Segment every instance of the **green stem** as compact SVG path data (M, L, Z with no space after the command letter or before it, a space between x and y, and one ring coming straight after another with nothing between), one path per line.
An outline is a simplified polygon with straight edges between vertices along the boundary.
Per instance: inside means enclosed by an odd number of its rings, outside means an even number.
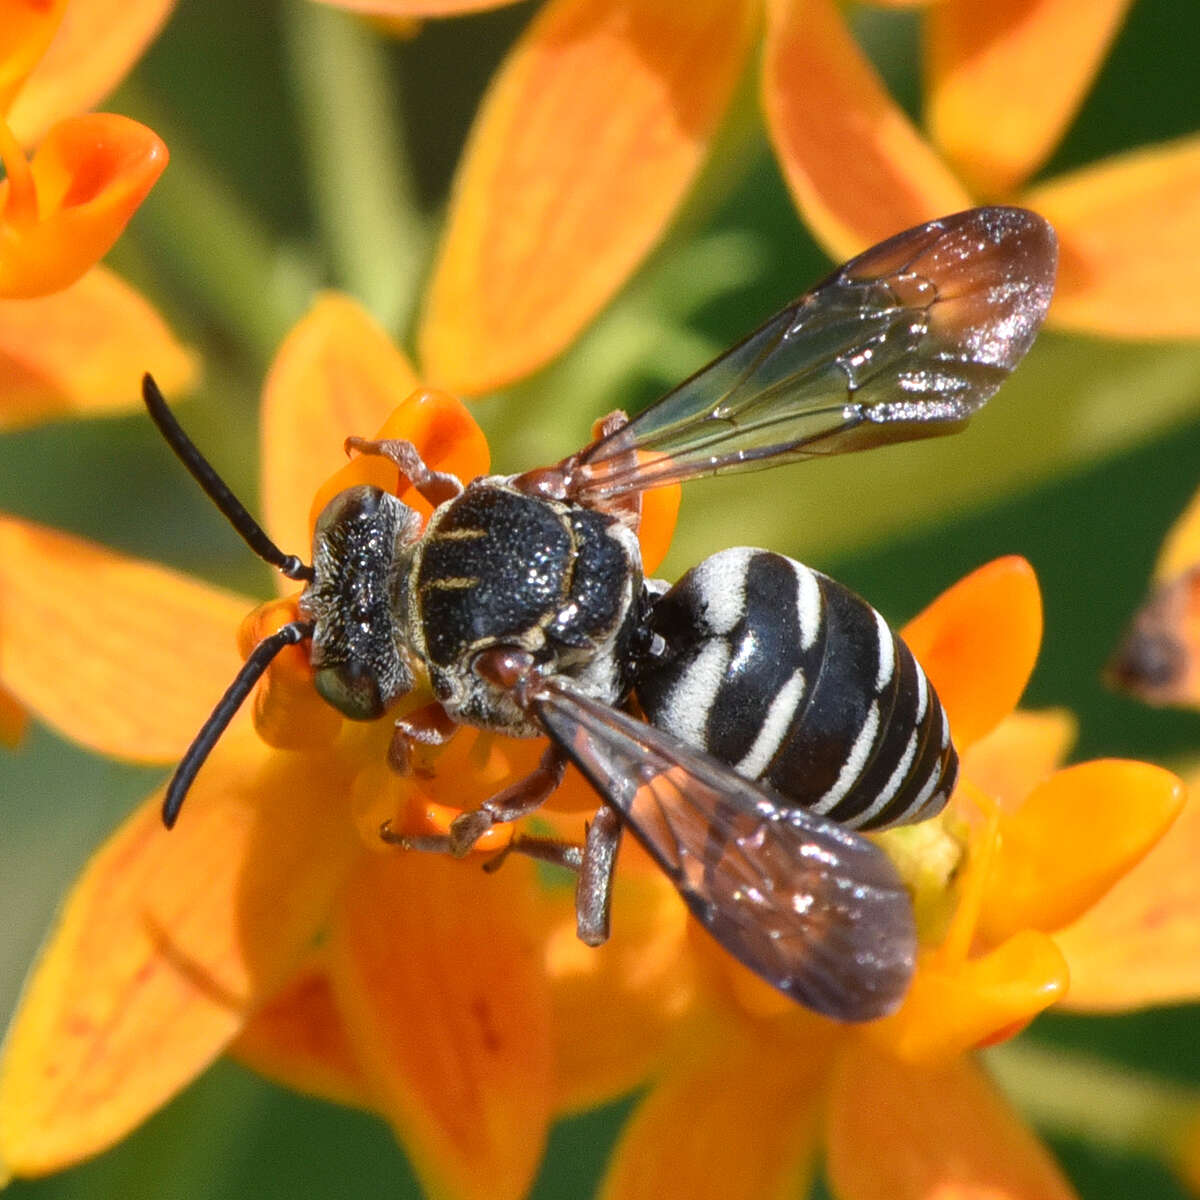
M1084 1139L1115 1151L1144 1154L1170 1161L1176 1158L1186 1136L1194 1135L1200 1121L1200 1091L1128 1069L1102 1059L1021 1039L988 1052L984 1059L999 1083L1036 1125L1047 1132Z
M314 203L338 283L357 297L391 331L403 334L413 315L430 233L418 205L385 44L361 19L303 0L284 8L285 33L308 160Z
M284 334L303 310L312 287L311 268L283 256L271 234L241 202L227 180L197 153L153 99L130 82L120 92L120 107L152 127L169 145L171 162L138 214L139 228L153 244L156 257L167 266L185 288L242 343L249 346L262 363L270 360Z

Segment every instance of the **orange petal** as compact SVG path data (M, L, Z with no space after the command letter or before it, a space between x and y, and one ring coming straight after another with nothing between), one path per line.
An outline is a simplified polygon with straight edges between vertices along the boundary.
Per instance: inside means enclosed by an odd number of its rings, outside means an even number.
M949 962L935 949L921 960L911 989L901 1009L893 1015L864 1027L864 1035L903 1061L933 1068L975 1047L1014 1032L1067 993L1069 975L1066 962L1052 940L1043 934L1026 929L981 957Z
M330 6L386 18L433 17L452 16L504 7L513 4L517 0L320 0Z
M833 0L770 0L763 79L763 101L772 140L794 199L808 225L833 257L841 259L908 226L971 206L970 196L908 120L852 38Z
M1112 685L1150 704L1193 706L1200 704L1200 569L1199 565L1157 586L1135 614L1106 668L1106 677Z
M545 955L551 982L557 1082L555 1112L574 1111L599 1105L633 1089L662 1063L671 1033L694 1000L696 982L687 929L688 913L672 886L661 872L638 875L619 870L614 896L611 939L599 948L584 945L577 936L572 888L552 888L543 899L549 926Z
M983 566L947 590L924 611L906 625L902 635L926 671L948 713L956 745L962 751L994 728L1017 704L1032 671L1040 645L1042 630L1042 608L1036 577L1028 561L1012 555Z
M1166 583L1179 575L1200 565L1200 492L1197 492L1183 512L1174 522L1165 539L1154 567L1154 580L1159 583Z
M1033 189L1022 197L1022 203L1044 215L1056 228L1059 239L1059 273L1049 321L1058 327L1115 337L1140 338L1192 338L1200 336L1200 301L1178 282L1200 268L1200 138L1195 137L1118 156Z
M0 744L12 748L18 746L24 738L29 722L29 713L12 694L0 686Z
M374 1096L354 1057L327 975L322 968L311 966L304 969L252 1017L228 1052L236 1059L285 1087L351 1106L373 1108Z
M20 299L46 295L74 283L110 249L167 164L167 146L148 127L114 114L92 114L62 122L53 128L28 166L29 177L18 179L13 173L19 162L6 147L5 164L11 175L0 190L0 296Z
M965 1058L939 1069L908 1066L872 1048L865 1039L854 1039L843 1054L834 1073L829 1107L827 1165L832 1191L842 1200L1015 1200L1074 1200L1074 1193L1048 1153L974 1062Z
M262 408L262 503L266 524L279 544L304 557L311 544L310 510L316 490L347 461L342 444L349 435L370 437L400 402L419 384L412 366L387 335L356 301L335 292L320 295L307 315L292 329L276 356L265 385Z
M495 875L486 875L475 865L417 853L374 854L352 880L330 943L330 970L350 1039L365 1073L430 1193L498 1200L523 1196L531 1184L543 1151L549 1116L551 1060L546 983L536 943L532 863L511 860Z
M12 428L54 418L124 411L141 407L139 381L143 372L151 372L167 395L188 387L195 373L195 362L145 300L109 271L97 266L64 292L33 300L0 300L0 428Z
M339 800L350 782L329 758L278 754L265 748L242 721L228 731L196 780L176 830L169 834L161 826L157 797L136 812L95 856L70 895L9 1031L0 1077L0 1157L15 1174L41 1174L87 1157L120 1138L204 1069L237 1033L251 1010L279 987L315 935L358 844Z
M663 1197L711 1196L729 1200L805 1195L811 1172L829 1054L821 1042L805 1047L740 1036L743 1031L734 1025L709 1029L704 1043L683 1046L662 1079L654 1086L625 1128L600 1193L601 1200L659 1200Z
M981 937L993 945L1025 927L1051 932L1078 918L1158 842L1177 816L1184 802L1183 785L1174 775L1150 764L1118 760L1098 760L1063 769L1036 788L1017 811L1001 817L1001 836L988 881L979 927Z
M1174 825L1144 859L1071 926L1059 933L1056 938L1071 967L1072 985L1067 1001L1069 1007L1089 1011L1115 1011L1155 1004L1193 1002L1200 997L1200 874L1195 867L1200 858L1200 803L1191 798Z
M248 601L152 565L118 555L64 534L10 518L0 520L0 679L15 697L60 733L100 753L145 762L172 762L183 752L241 665L232 639Z
M931 6L926 21L928 96L926 113L931 135L973 190L985 196L999 196L1015 188L1044 163L1075 115L1123 19L1131 0L947 0Z
M10 123L24 145L36 144L57 121L95 107L120 81L164 23L173 6L173 0L70 0L63 20L49 49L23 85L10 113Z
M1016 710L1005 718L986 736L972 745L963 760L963 771L975 786L1010 811L1019 807L1034 787L1048 778L1060 767L1076 738L1078 723L1073 714L1063 708L1035 712Z
M6 113L14 97L38 61L42 58L55 35L67 6L65 0L5 0L0 6L0 114Z
M666 556L674 533L681 501L682 488L676 484L653 489L642 496L642 512L638 533L644 573L649 576L657 570Z
M698 169L729 99L748 50L755 5L748 0L697 0L678 6L655 0L550 0L517 45L489 90L464 156L420 334L421 358L428 375L439 384L470 395L501 386L538 368L565 347L612 297L662 233Z
M255 731L269 745L277 749L311 750L331 744L342 729L344 717L316 693L310 658L311 645L300 643L286 647L273 658L269 668L254 691L253 706ZM287 599L267 602L246 616L239 627L237 644L244 659L248 659L259 643L279 632L284 625L300 619L297 603L298 595Z

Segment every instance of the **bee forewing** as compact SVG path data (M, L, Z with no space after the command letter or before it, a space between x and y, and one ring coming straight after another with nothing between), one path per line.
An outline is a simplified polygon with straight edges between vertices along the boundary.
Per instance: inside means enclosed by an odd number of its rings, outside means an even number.
M954 431L986 402L1029 349L1051 299L1057 259L1055 234L1043 217L1016 207L984 207L942 218L899 234L855 258L618 431L579 454L573 483L576 499L598 499L710 474L761 468L785 462Z
M916 941L910 900L891 863L874 844L834 823L789 805L708 756L639 721L561 686L549 685L535 704L542 723L607 802L621 812L634 834L677 887L692 912L729 952L774 986L815 1011L845 1021L869 1020L892 1012L904 995L913 971Z

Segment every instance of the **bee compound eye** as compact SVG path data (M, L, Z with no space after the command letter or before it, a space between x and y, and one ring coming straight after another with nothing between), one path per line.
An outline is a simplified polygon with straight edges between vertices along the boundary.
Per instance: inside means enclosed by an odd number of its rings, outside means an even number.
M382 715L385 708L377 679L368 667L358 659L347 663L321 667L314 672L314 681L317 691L326 701L350 719L364 721L376 719Z

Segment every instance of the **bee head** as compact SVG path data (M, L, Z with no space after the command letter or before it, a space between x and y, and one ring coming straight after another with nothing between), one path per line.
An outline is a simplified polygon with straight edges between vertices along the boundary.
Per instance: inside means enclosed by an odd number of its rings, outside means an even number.
M312 622L311 656L315 685L321 696L351 720L369 720L380 717L392 701L412 690L415 678L403 646L405 640L396 605L404 589L405 549L420 533L419 515L391 494L373 486L361 485L343 490L328 503L316 523L313 545L313 578L300 599L301 612Z

